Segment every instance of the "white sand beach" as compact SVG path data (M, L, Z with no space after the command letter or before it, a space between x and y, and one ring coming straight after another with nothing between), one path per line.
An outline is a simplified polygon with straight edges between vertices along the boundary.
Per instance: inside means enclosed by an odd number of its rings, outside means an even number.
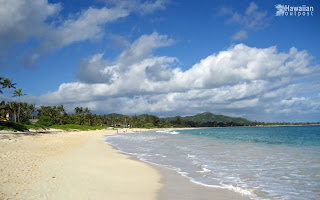
M57 132L42 134L25 135L21 134L0 134L0 199L91 199L156 199L157 192L161 187L160 180L161 176L157 171L145 163L129 159L129 156L120 153L109 145L103 142L103 136L115 134L116 130L102 130L100 131L68 132Z

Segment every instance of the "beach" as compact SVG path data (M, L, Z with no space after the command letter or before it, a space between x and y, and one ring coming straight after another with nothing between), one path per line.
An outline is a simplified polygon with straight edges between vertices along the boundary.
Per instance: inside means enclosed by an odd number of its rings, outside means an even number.
M12 133L0 132L0 200L15 199L114 199L120 200L123 199L144 199L148 200L157 199L247 199L248 198L232 191L221 189L209 188L194 184L174 171L151 165L140 161L133 157L121 153L116 149L109 145L103 142L103 138L107 135L115 135L117 131L113 130L83 131L68 132L59 130L50 130L49 132L41 133ZM141 131L129 129L125 132Z
M101 131L67 132L55 132L40 134L24 135L26 134L0 134L0 169L0 199L106 199L156 199L156 192L161 188L160 179L160 175L155 169L144 163L130 159L129 156L120 153L109 145L103 143L103 136L115 134L116 130L103 130Z

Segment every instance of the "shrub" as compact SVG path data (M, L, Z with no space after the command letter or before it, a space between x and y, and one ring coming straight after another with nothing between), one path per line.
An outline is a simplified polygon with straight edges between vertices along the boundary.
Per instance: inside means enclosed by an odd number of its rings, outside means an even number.
M48 116L40 116L39 119L35 124L37 126L41 126L48 127L54 124L54 120L52 119Z
M146 123L142 126L145 126L143 127L149 129L154 127L154 124L150 123Z

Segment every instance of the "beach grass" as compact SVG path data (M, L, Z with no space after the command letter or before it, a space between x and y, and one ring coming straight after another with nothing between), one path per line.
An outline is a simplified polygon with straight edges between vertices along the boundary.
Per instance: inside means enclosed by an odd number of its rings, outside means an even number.
M28 127L26 125L19 123L13 122L9 122L4 121L0 122L0 130L11 131L15 131L13 132L19 131L23 131L28 130Z
M7 131L11 131L15 132L19 131L24 132L32 129L36 130L45 129L43 130L52 128L52 129L71 130L78 130L82 131L91 130L101 130L109 128L109 126L93 126L81 125L73 124L57 125L45 126L36 124L32 125L29 124L29 125L24 124L15 122L0 122L0 130Z

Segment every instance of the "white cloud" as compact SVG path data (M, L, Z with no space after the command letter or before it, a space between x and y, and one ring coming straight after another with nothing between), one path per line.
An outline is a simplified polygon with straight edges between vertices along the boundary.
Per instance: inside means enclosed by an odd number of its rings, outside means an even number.
M127 114L156 113L161 115L188 114L194 114L198 112L207 110L220 113L241 116L244 112L247 116L256 117L255 113L279 113L277 114L300 112L298 108L308 110L313 109L320 114L319 106L313 97L300 98L311 93L320 94L319 88L305 89L311 86L302 81L319 75L319 67L310 65L312 58L306 51L299 51L295 48L291 48L288 52L278 52L276 47L262 48L251 47L241 44L233 46L228 49L209 56L192 66L189 70L183 71L176 66L178 60L172 57L156 56L151 53L154 49L172 44L172 39L157 33L149 35L144 35L139 38L121 54L117 60L111 63L103 59L102 54L98 54L84 61L88 62L79 66L79 72L83 72L84 77L78 77L83 82L66 83L62 84L57 91L41 96L41 103L55 104L62 103L72 106L85 105L90 102L94 111L103 112L119 112ZM94 77L99 80L92 84ZM290 104L293 99L297 101ZM299 104L295 102L304 102Z
M167 70L167 63L171 63L175 61L175 58L163 57L152 57L152 51L157 48L167 46L173 43L173 40L164 35L160 35L155 32L150 35L143 35L125 50L122 52L117 60L109 65L107 61L103 60L103 54L96 54L90 58L84 59L80 62L78 71L75 72L77 78L80 82L91 83L102 83L111 84L113 83L121 85L125 88L131 87L127 83L134 84L132 86L136 85L135 79L147 76L150 80L155 81L168 80L172 74ZM131 76L131 75L136 73L137 77Z
M315 113L319 114L320 106L320 100L319 96L317 97L291 97L287 99L280 100L277 104L273 103L272 104L272 108L268 110L268 112L272 112L275 114L284 114L289 116L293 113L298 117L302 115L310 115ZM317 120L319 119L315 119L313 120Z
M109 9L105 7L99 9L90 7L86 10L81 12L74 16L71 16L67 19L60 25L54 28L46 35L42 45L45 48L59 48L63 46L68 45L72 43L85 40L98 38L104 35L104 28L102 25L116 20L120 18L128 16L130 14L125 10L117 8L111 8Z
M173 42L173 40L168 38L166 35L159 35L159 34L155 32L150 35L143 35L138 39L126 50L120 55L118 62L119 68L122 70L126 69L127 67L131 65L139 62L142 60L151 53L151 51L157 48L171 45Z
M60 15L63 5L58 3L56 4L50 3L46 0L0 0L0 57L5 58L9 48L20 43L27 43L31 40L36 44L26 50L22 56L22 61L25 66L33 66L41 56L49 51L64 47L77 42L99 39L105 35L105 25L121 18L127 17L131 12L145 13L145 14L154 12L155 10L164 9L167 2L163 0L158 0L153 2L147 1L143 2L139 1L116 1L113 7L90 7L77 13L70 13L66 19Z
M104 1L112 5L116 5L118 7L126 9L130 11L135 12L139 14L148 14L153 12L157 10L162 10L166 8L166 6L169 2L169 0L156 0L152 1L130 0L106 0Z
M24 42L31 37L41 37L48 32L49 28L45 21L50 18L53 17L59 13L61 9L61 4L48 4L48 2L44 0L0 0L0 46L1 50L2 50L15 43L20 42Z
M247 39L248 35L247 36L247 31L243 30L241 30L239 31L232 36L232 40L243 40Z

